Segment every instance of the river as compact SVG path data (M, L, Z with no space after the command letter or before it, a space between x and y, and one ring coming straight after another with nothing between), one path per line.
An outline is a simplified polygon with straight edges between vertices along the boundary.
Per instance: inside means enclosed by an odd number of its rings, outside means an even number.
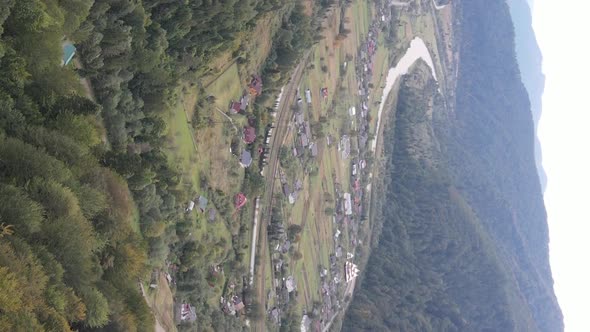
M390 92L400 76L407 74L409 69L418 59L423 59L430 68L434 79L438 81L431 56L423 40L416 36L411 42L409 47L404 55L397 64L397 65L389 69L386 79L386 82L381 99L378 112L377 124L375 138L372 142L372 151L375 151L380 128L383 109Z

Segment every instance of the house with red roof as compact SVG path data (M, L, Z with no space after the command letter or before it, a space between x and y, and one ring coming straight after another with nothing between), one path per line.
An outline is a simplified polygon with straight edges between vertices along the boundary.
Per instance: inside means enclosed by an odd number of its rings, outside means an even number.
M256 131L254 127L249 126L245 126L243 132L243 139L246 144L250 144L254 142L256 138Z
M240 112L241 110L241 103L237 101L232 101L230 105L230 109L229 110L231 114L236 114Z

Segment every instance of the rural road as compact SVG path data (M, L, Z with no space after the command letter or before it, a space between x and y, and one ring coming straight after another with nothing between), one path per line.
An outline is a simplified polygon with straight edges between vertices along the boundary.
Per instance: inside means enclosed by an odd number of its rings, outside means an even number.
M262 316L254 325L253 331L257 331L261 332L266 331L265 325L266 301L265 283L266 251L269 247L267 241L267 226L271 216L272 206L273 192L277 169L279 151L284 139L291 113L289 107L294 100L296 91L306 66L311 50L305 53L300 62L294 70L287 85L284 88L277 110L277 115L273 137L270 138L270 149L267 168L265 173L266 179L265 188L261 203L261 217L259 221L259 229L258 247L259 265L256 271L254 280L257 301L265 311Z

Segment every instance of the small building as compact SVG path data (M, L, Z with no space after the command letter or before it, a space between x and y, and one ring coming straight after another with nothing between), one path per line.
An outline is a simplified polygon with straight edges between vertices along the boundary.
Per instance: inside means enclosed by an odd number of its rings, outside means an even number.
M240 158L240 165L244 168L246 168L250 166L252 162L252 158L251 154L248 150L244 150L241 155Z
M72 60L76 53L76 47L70 43L65 43L63 46L63 54L61 64L62 62L62 66L67 66Z
M312 95L310 90L308 88L305 92L305 94L306 102L309 104L313 103L312 102Z
M198 200L199 204L199 208L201 212L205 212L208 202L208 200L203 196L199 196Z
M208 221L211 222L215 222L216 218L216 210L212 208L213 209L209 209L208 214Z
M188 212L192 211L194 209L195 203L195 202L191 200L188 205L185 211Z
M250 94L254 96L258 96L261 94L262 90L262 80L260 76L256 75L252 75L251 82L250 80L249 86L248 84Z
M356 108L357 107L353 106L349 108L349 114L351 117L355 116L356 112Z
M321 87L320 92L321 94L324 99L328 97L328 88L326 87L322 88Z
M246 144L250 144L254 142L256 138L256 131L254 127L249 126L245 126L243 130L243 139Z

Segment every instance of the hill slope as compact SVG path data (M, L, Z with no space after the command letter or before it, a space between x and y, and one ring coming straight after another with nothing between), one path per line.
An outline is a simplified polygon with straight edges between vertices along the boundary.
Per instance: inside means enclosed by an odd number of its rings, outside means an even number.
M515 42L517 58L519 65L523 83L528 92L534 124L536 129L542 112L542 97L544 89L545 77L542 71L542 55L532 25L531 9L525 0L511 0L508 2L515 29ZM544 192L547 180L545 172L542 165L542 155L540 143L535 134L535 157L537 169L542 187Z
M563 331L562 315L553 292L553 283L548 258L548 233L540 183L535 167L534 148L534 128L527 93L522 83L514 49L514 32L508 8L504 1L475 0L453 3L461 23L458 35L460 53L455 110L445 110L434 82L424 64L418 64L401 84L397 103L385 134L388 183L381 219L383 223L380 241L370 258L360 286L347 314L343 330L445 331Z

